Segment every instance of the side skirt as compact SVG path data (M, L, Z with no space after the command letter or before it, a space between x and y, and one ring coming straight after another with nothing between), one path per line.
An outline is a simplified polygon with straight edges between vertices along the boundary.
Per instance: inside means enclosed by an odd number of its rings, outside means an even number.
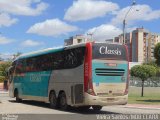
M20 98L29 100L33 100L36 101L49 103L49 98L47 97L35 96L25 95L21 95Z

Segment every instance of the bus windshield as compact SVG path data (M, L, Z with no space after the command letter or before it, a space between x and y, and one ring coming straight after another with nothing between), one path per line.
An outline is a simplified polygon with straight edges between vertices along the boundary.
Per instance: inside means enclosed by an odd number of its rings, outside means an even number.
M126 49L124 45L115 44L99 43L95 43L94 45L93 43L93 48L92 59L97 59L112 60L125 60L125 61L127 60Z

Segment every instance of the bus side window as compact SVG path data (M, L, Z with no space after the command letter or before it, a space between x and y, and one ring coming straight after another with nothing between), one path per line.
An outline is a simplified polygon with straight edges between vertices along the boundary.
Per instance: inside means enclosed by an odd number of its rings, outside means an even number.
M37 66L41 67L39 68L42 72L43 71L51 70L52 69L51 62L51 55L49 54L45 54L47 55L43 55L36 61L39 61L39 65L36 66L39 67Z
M26 72L30 72L31 70L32 65L31 58L28 58L26 61Z
M64 52L64 56L65 66L64 64L65 69L78 67L79 66L82 64L83 64L84 58L84 52L85 48L83 47L79 47L81 48L76 48L67 50Z
M15 72L16 74L23 73L25 68L25 60L19 59L21 60L18 60L16 65Z
M54 54L53 55L53 59L52 57L53 63L53 69L63 69L64 67L64 61L65 63L64 58L63 54L64 56L63 52L59 52Z

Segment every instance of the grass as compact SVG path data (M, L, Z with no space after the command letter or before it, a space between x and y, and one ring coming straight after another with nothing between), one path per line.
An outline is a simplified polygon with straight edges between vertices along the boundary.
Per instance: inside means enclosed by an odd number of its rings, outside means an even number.
M160 105L160 87L145 87L144 90L144 97L141 97L141 87L130 87L129 92L128 103L131 104L141 104L156 105Z

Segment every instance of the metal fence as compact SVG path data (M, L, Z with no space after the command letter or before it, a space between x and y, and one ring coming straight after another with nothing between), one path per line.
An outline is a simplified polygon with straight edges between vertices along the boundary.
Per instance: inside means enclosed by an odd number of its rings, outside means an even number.
M154 77L150 78L146 80L145 79L144 86L145 87L160 87L160 77ZM142 85L142 80L140 78L132 77L131 75L130 80L130 86L132 86L141 87Z

